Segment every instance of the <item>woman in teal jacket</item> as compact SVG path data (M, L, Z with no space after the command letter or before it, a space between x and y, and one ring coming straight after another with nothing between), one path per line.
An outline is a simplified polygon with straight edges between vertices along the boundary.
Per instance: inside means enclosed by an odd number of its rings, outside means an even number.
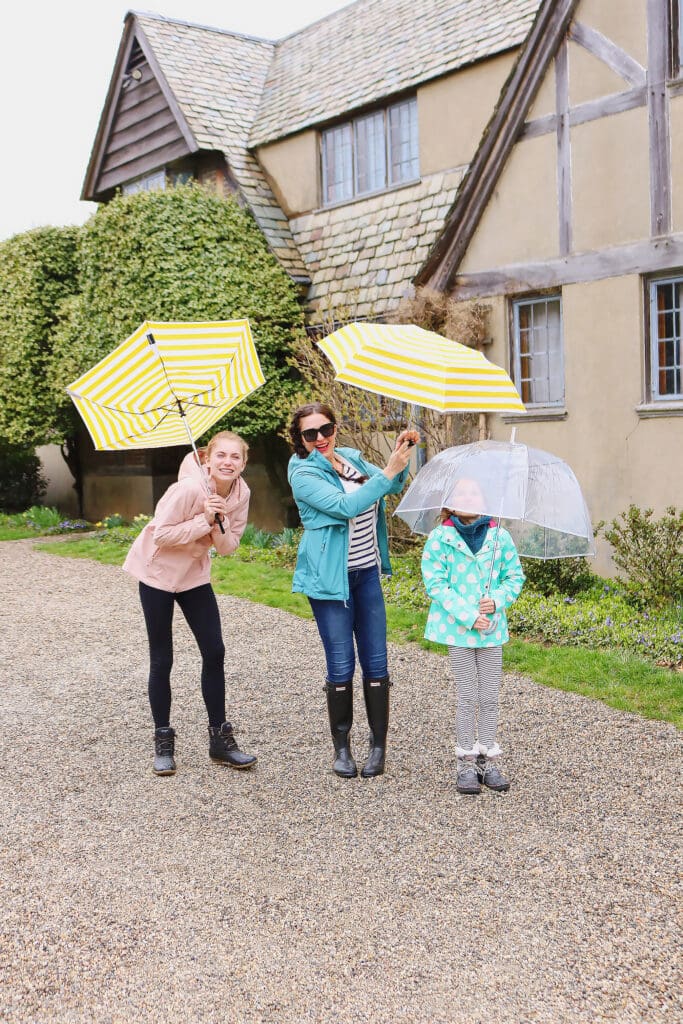
M353 717L354 636L363 675L363 689L370 730L370 753L360 774L365 778L383 774L389 713L389 679L387 663L386 614L378 572L391 573L383 499L385 495L400 492L405 484L412 445L419 439L416 431L402 432L384 470L366 461L356 448L336 448L337 426L334 410L318 401L298 408L293 414L289 432L295 452L289 461L288 477L304 530L299 548L292 590L308 596L325 652L327 668L326 692L329 720L335 752L333 771L345 779L358 775L349 740Z

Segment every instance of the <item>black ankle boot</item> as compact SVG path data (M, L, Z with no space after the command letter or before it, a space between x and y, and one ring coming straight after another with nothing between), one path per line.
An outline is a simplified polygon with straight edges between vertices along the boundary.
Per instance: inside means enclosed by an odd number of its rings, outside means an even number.
M232 726L228 721L217 727L209 726L209 733L210 741L209 756L213 762L223 765L227 765L237 769L248 769L258 761L256 756L244 753L239 748L234 737Z
M350 778L357 776L357 767L350 750L349 734L351 730L353 718L353 697L352 680L345 683L326 683L325 687L329 720L335 753L335 759L333 765L333 770L339 777Z
M370 748L368 758L361 772L362 778L369 778L383 774L385 765L386 742L389 716L389 689L392 684L388 676L380 679L363 679L363 689L368 720L370 727Z
M176 771L176 763L174 759L174 748L175 732L173 728L169 727L155 729L154 737L155 743L155 753L153 765L153 772L159 776L167 776L174 775Z

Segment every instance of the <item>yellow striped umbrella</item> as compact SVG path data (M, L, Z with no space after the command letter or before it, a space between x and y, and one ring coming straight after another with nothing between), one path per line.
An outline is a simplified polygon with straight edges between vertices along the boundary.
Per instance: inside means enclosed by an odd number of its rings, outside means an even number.
M132 448L153 448L191 443L235 406L265 382L247 319L229 321L205 322L144 322L127 340L66 388L86 424L96 450L118 450Z
M469 411L520 413L526 410L508 374L478 351L416 326L357 322L339 328L317 344L335 367L337 380L380 395L433 409L445 414Z

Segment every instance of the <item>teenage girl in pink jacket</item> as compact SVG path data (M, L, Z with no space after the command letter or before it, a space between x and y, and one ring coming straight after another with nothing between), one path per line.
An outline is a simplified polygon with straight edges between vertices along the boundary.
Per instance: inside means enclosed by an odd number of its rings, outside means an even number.
M172 621L175 602L179 605L196 640L202 657L201 687L209 718L210 756L213 761L236 768L250 768L257 758L239 750L230 723L225 720L224 646L217 602L210 581L210 550L213 546L221 556L235 552L246 526L250 493L241 475L247 460L248 447L241 437L231 432L220 432L211 439L203 455L204 469L200 469L192 452L181 464L178 482L170 486L157 505L153 519L134 541L122 568L139 580L139 592L149 640L150 662L148 692L155 729L155 754L153 768L156 775L173 775L176 770L174 741L176 732L170 725L171 692L170 677L173 659ZM200 475L205 471L213 493L209 496Z

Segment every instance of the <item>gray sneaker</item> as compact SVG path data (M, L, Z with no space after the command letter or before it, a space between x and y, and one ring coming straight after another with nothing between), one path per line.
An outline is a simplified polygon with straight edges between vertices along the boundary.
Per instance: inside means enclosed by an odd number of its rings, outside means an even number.
M481 787L477 770L475 766L475 762L473 758L458 758L456 786L456 791L462 794L475 795L481 793Z
M488 788L497 792L505 792L509 790L510 784L497 767L496 760L479 755L476 762L476 770L481 783Z

